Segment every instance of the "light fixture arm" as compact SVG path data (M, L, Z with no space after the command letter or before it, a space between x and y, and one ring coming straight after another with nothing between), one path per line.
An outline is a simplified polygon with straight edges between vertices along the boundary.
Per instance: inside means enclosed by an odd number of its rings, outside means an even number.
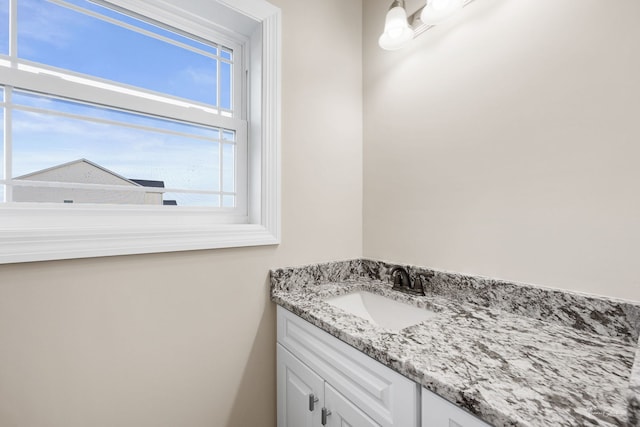
M395 7L401 7L404 9L406 9L406 5L405 0L394 0L391 4L388 9L389 10L393 9Z

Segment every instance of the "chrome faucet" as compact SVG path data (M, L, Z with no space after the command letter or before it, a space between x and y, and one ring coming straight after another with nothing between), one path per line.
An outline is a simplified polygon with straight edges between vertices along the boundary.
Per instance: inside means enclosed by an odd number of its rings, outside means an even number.
M389 274L393 281L393 285L392 289L402 292L414 295L419 295L424 296L425 294L424 290L423 279L421 275L416 276L416 279L412 282L409 274L405 268L400 266L396 266L391 269Z

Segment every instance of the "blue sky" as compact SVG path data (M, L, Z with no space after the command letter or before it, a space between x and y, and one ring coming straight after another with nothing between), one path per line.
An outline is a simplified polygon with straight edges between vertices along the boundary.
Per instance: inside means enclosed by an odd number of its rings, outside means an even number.
M217 190L220 186L218 162L221 150L226 164L233 164L233 146L216 141L220 137L215 130L186 125L98 108L93 108L49 98L22 95L14 97L16 103L129 123L157 126L166 129L179 131L210 139L191 138L61 117L15 110L14 115L13 144L14 158L14 177L84 157L128 178L162 180L170 188ZM217 105L216 80L216 59L187 50L42 0L19 0L18 17L18 53L20 58L43 63L213 105ZM218 49L138 21L81 0L71 2L125 21L201 50L215 54ZM220 61L220 71L223 89L220 94L220 107L231 108L230 78L232 66ZM0 0L0 53L7 53L7 0ZM194 195L175 196L181 204L211 204L213 198ZM226 167L225 182L232 183L231 169ZM232 190L232 186L225 185L225 190ZM234 138L227 132L226 139Z
M9 39L8 30L8 0L0 0L0 54L8 54L8 37Z
M43 0L19 0L18 17L18 51L20 57L26 59L105 78L210 104L216 105L216 60L77 12ZM215 49L169 32L84 1L71 2L152 31L209 52ZM230 94L228 90L221 93L221 107L230 108ZM221 72L229 73L230 67L225 63L221 63Z

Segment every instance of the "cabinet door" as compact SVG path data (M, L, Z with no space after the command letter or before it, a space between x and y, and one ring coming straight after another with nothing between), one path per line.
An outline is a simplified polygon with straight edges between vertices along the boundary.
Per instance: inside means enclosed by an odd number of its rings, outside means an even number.
M341 394L379 424L385 427L418 427L420 422L419 415L419 402L420 388L416 383L395 372L345 343L283 308L278 305L278 342L302 362L335 388Z
M317 427L321 425L321 410L324 404L324 381L282 346L277 344L277 415L278 427ZM316 398L317 402L312 401Z
M422 387L422 427L490 427L490 425L432 392Z
M326 420L326 427L380 427L380 425L374 421L337 391L329 384L325 382L325 411L329 411Z

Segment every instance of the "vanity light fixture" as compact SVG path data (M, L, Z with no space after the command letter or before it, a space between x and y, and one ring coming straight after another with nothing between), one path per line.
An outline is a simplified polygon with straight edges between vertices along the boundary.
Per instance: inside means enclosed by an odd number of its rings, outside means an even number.
M452 16L463 7L464 0L428 0L426 4L422 9L420 17L423 23L429 25L435 25L444 21Z
M379 40L380 47L386 50L395 50L401 48L414 37L414 31L410 26L408 22L405 6L405 0L394 0L389 9L386 15L384 31Z
M387 50L397 50L407 45L409 41L421 34L435 25L439 24L452 16L458 11L474 0L426 0L425 5L407 17L407 13L405 7L405 0L394 0L391 5L386 15L384 31L378 41L381 48Z

